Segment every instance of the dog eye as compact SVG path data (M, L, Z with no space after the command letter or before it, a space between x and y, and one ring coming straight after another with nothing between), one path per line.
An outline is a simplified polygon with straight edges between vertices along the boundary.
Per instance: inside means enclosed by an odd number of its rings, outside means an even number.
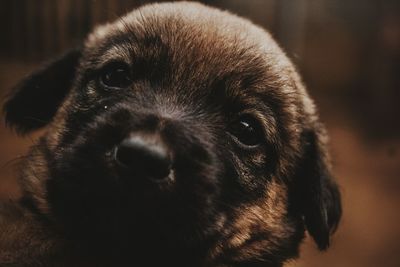
M239 142L247 146L253 147L259 145L263 140L263 132L259 123L256 119L251 116L246 114L242 116L237 120L233 122L230 126L229 132L236 137Z
M102 84L106 87L111 88L117 88L115 89L125 88L131 85L132 81L129 68L126 64L122 63L111 63L105 67L104 68L101 73L100 80Z

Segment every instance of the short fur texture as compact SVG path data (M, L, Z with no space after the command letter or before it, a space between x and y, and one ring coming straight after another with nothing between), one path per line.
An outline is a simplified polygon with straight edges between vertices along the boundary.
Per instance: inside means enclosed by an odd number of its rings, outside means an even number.
M326 149L326 133L318 118L315 107L292 64L268 33L246 20L235 15L196 3L180 2L147 5L135 10L113 23L100 26L91 33L81 47L70 51L39 69L16 86L4 106L7 124L24 134L47 125L45 134L31 150L21 166L20 180L25 193L20 205L2 205L0 219L0 265L33 266L206 266L212 267L243 266L281 266L285 261L298 256L298 249L306 229L322 251L329 246L330 236L336 229L341 213L340 196L337 186L330 173L329 158ZM131 133L156 136L173 152L173 179L163 183L153 183L139 177L133 177L118 168L110 156L112 149ZM132 75L132 83L126 88L111 89L100 82L105 65L124 62ZM244 115L252 117L262 133L258 146L245 146L233 135L231 127Z

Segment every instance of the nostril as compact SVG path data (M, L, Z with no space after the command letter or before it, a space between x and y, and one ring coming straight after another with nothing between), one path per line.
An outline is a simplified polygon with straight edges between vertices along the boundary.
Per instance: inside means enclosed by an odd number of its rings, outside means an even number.
M129 146L125 144L121 144L115 148L114 154L115 160L120 166L126 167L128 168L133 165L135 161L134 157L132 157L135 151Z
M114 158L118 165L135 173L141 176L156 180L160 180L167 177L171 168L171 158L166 147L162 142L151 139L146 139L136 136L132 136L122 141L115 149Z

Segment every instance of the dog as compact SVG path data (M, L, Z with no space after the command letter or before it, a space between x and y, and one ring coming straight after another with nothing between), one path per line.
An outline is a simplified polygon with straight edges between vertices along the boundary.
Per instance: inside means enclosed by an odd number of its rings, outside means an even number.
M114 22L97 27L80 46L51 61L20 82L12 91L4 105L6 123L21 135L45 127L45 131L20 165L20 180L24 194L19 204L1 206L0 265L27 266L193 266L205 267L282 266L288 260L298 256L299 247L307 231L321 250L327 249L341 216L340 192L331 172L326 132L318 117L316 109L292 63L268 33L249 21L225 11L192 2L178 2L146 5L131 12Z

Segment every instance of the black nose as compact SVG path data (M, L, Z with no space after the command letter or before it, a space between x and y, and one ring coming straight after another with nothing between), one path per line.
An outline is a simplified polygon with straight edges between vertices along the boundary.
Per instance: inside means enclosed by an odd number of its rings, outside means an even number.
M149 136L130 136L122 141L115 149L115 155L114 153L115 160L121 168L127 169L140 176L155 180L162 180L168 177L171 169L171 158L167 148L162 141L157 138Z

